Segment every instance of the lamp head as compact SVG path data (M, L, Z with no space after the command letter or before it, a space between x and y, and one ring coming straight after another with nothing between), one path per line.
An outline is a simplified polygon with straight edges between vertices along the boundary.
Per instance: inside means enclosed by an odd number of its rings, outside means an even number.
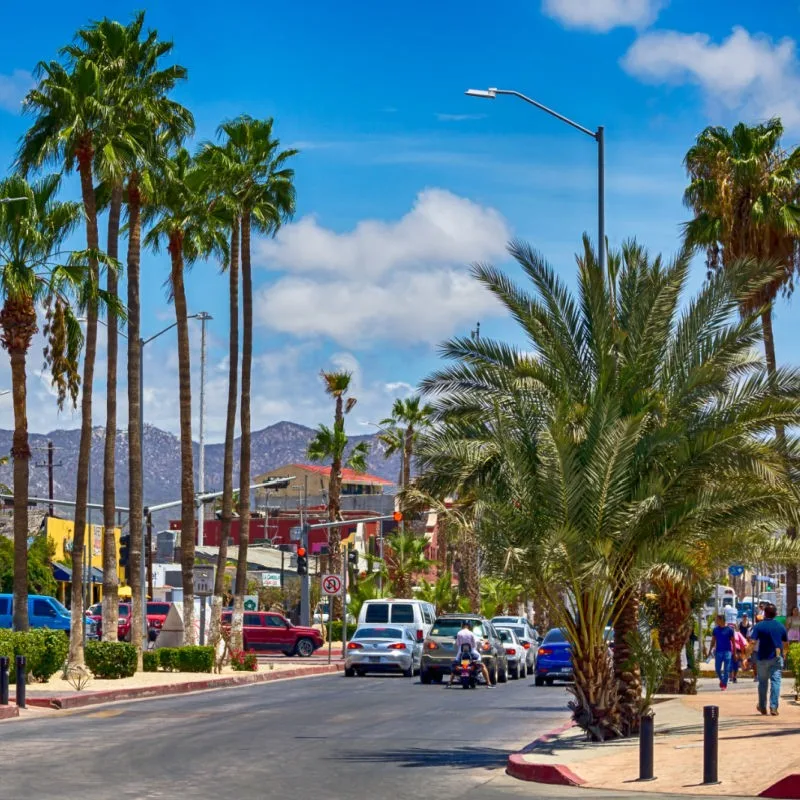
M487 99L495 99L497 90L494 88L490 88L486 90L476 89L469 89L464 93L469 96Z

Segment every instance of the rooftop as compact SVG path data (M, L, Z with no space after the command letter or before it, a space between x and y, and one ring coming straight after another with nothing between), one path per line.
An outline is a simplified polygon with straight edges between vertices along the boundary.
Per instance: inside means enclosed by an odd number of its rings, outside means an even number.
M342 468L342 479L343 483L357 484L373 484L385 486L392 486L393 482L383 478L365 473L360 473L348 468ZM300 464L292 464L285 467L280 468L280 472L289 469L302 470L330 477L331 466ZM276 472L279 470L272 470L269 472Z

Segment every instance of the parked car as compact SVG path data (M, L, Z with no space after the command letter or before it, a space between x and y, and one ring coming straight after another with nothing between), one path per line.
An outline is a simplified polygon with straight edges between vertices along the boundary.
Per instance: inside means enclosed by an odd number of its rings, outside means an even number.
M146 616L150 640L155 640L165 621L171 605L169 602L150 601L146 606ZM117 637L119 641L131 642L131 623L132 605L128 603L120 603L118 607L118 624ZM88 611L97 626L98 635L102 636L102 604L98 603L90 607Z
M512 628L496 626L498 635L504 646L508 664L508 674L512 679L525 678L527 674L527 652L514 632Z
M443 676L450 673L456 655L455 638L465 621L469 623L478 641L478 647L482 660L486 664L492 684L505 683L508 678L508 664L504 646L492 624L486 619L477 615L465 614L442 615L437 618L424 642L421 665L420 679L423 684L441 681Z
M535 686L541 686L545 684L552 685L555 680L568 681L573 680L573 673L571 647L565 638L563 630L558 627L547 632L538 650L535 668Z
M406 677L411 677L419 671L421 660L422 646L407 628L400 626L387 627L383 626L363 625L357 628L352 638L348 643L345 658L345 676L362 675L368 672L401 672Z
M526 652L526 673L533 674L535 666L537 652L539 645L539 638L535 630L522 618L525 623L509 623L502 620L509 619L519 619L521 618L497 617L492 620L493 624L498 631L501 628L512 630Z
M243 612L243 650L260 650L274 652L281 652L288 656L295 655L307 657L322 646L323 640L318 630L310 627L295 626L287 619L281 615L273 612ZM222 625L229 628L233 612L224 611L222 615Z
M359 613L358 624L384 625L401 626L409 630L418 642L422 643L430 631L436 617L435 608L431 603L414 599L381 599L379 600L368 600L363 603Z
M28 598L28 609L29 627L34 628L47 628L55 630L62 630L69 634L71 627L71 613L59 600L50 596L36 595L30 594ZM0 594L0 628L11 628L13 624L13 594ZM93 619L86 617L85 622L87 639L97 639L97 627Z

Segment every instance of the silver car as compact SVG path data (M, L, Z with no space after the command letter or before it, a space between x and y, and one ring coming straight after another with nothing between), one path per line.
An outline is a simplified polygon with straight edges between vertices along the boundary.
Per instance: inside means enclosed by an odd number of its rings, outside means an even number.
M345 676L363 675L369 672L400 672L406 677L411 677L420 670L422 646L406 628L365 624L359 626L347 646L345 657Z
M500 622L494 622L498 631L502 628L513 632L516 637L525 651L526 655L526 672L531 675L534 670L539 643L538 637L535 632L527 623L523 624Z
M512 679L525 678L527 674L527 652L515 633L511 628L496 626L497 632L503 644L506 653L508 666L508 674Z

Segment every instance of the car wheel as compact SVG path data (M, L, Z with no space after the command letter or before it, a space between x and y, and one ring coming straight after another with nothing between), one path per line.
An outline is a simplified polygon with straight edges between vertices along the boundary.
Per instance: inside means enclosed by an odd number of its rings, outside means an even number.
M355 670L351 667L347 667L344 669L344 673L345 677L354 677L355 675Z
M300 638L296 644L295 651L298 656L305 657L309 657L314 653L314 648L312 640L307 638Z
M432 681L432 676L429 670L421 669L420 672L420 681L422 684L429 685Z
M405 670L402 671L403 677L409 678L412 678L414 674L413 664L409 669Z
M512 680L516 680L519 679L520 675L520 671L518 667L516 668L510 668L509 672L509 676Z
M356 672L357 676L362 677L364 677L366 673L366 671L362 669L357 669Z
M498 668L496 662L490 672L489 670L490 683L493 685L497 685L498 681Z
M552 678L548 678L544 680L546 681L547 686L553 686L554 682L554 679Z
M508 670L507 665L497 669L498 681L501 683L507 683L508 679Z
M434 674L433 672L432 678L435 683L442 683L443 677L443 673L439 672L435 672Z
M517 674L518 672L518 678L523 679L525 678L527 673L526 670L526 662L522 661L518 666Z
M542 677L537 675L536 677L535 675L535 686L540 687L544 685L545 681L546 680Z

